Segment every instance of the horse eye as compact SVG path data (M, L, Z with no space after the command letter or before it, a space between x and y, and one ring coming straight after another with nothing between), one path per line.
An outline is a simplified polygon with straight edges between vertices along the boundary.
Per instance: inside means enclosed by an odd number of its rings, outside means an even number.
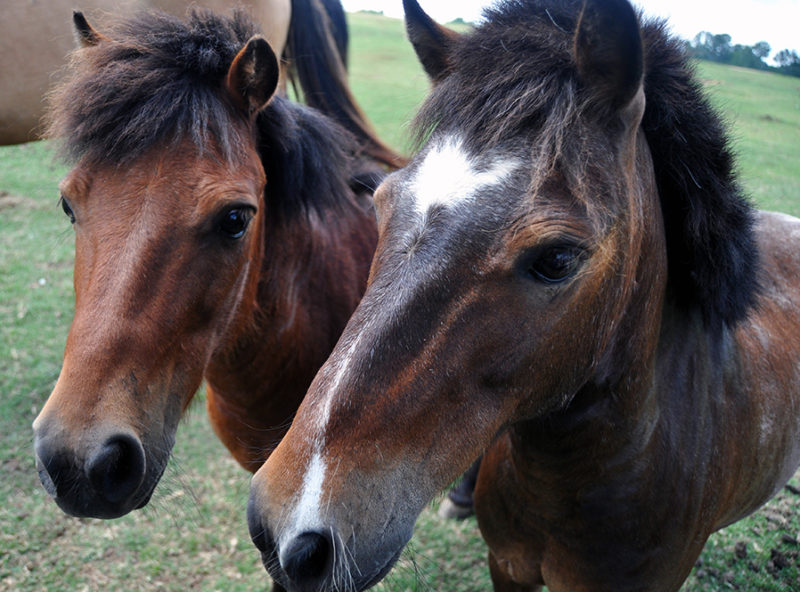
M75 224L76 220L74 213L66 199L62 195L59 200L59 202L64 213L70 220L71 224Z
M235 239L241 238L245 233L253 214L251 208L235 207L225 211L219 221L218 226L219 231L228 238Z
M550 246L538 252L529 262L527 266L527 272L533 278L548 284L560 283L570 277L577 269L582 257L582 250L575 246Z

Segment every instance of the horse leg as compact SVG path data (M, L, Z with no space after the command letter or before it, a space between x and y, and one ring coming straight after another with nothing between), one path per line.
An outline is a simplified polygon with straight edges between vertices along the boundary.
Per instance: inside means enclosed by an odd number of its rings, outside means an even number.
M539 592L543 589L541 585L536 585L528 586L520 584L512 580L506 569L503 568L497 560L493 553L489 550L488 557L491 578L493 585L494 592Z
M466 470L459 482L449 491L448 495L440 506L438 513L440 517L448 519L462 519L472 515L474 513L473 494L477 477L481 462L481 456Z

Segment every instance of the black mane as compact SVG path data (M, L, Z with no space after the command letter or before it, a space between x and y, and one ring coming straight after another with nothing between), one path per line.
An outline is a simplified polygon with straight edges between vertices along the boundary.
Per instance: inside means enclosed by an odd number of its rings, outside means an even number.
M721 119L706 98L680 41L668 35L664 21L640 18L645 55L645 80L646 108L642 124L651 151L665 223L669 268L668 294L672 302L685 310L699 310L709 324L734 323L745 316L754 302L757 291L757 249L753 229L753 211L737 182L732 151ZM549 146L553 155L561 152L561 144L570 142L570 130L585 113L587 98L583 96L573 53L575 27L583 4L582 0L507 0L484 12L485 21L478 28L454 41L449 54L450 74L435 87L415 120L416 138L420 143L436 129L458 130L467 145L477 152L517 137Z
M49 136L61 139L63 155L72 160L86 159L90 163L123 166L155 147L172 145L189 138L201 153L213 141L226 159L237 158L239 142L253 140L243 132L243 116L230 104L224 91L225 78L232 60L257 29L243 12L237 11L229 18L201 10L193 10L185 22L163 13L147 12L119 22L106 34L110 40L78 51L72 65L72 74L51 96ZM348 185L365 172L353 168L362 163L367 173L378 169L359 160L359 147L352 135L330 119L312 109L277 97L257 115L255 130L257 146L268 178L267 200L272 212L286 214L337 207L352 193ZM358 193L366 188L354 187Z
M81 158L100 163L123 163L132 161L156 145L189 137L200 148L212 139L217 141L225 156L231 157L236 141L230 123L234 113L232 106L221 98L226 74L233 59L249 38L258 31L242 12L236 12L232 18L224 18L205 11L191 11L186 23L165 13L145 12L116 23L108 33L110 40L77 51L72 63L71 75L50 97L49 136L60 138L65 156L76 160Z
M257 134L257 146L267 178L265 194L268 210L273 216L278 215L284 220L298 213L307 214L312 210L324 216L326 210L340 208L349 201L342 197L362 193L372 193L385 175L384 170L369 159L362 158L357 142L349 132L327 117L314 109L276 96L258 115L256 122Z

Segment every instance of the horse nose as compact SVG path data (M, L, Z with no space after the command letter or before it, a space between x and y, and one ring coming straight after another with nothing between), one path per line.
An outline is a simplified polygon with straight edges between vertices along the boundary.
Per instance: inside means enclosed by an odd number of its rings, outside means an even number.
M66 455L63 451L57 452L52 452L37 442L36 448L36 466L40 480L44 488L51 497L57 498L64 494L70 487L70 483L71 467Z
M109 503L116 504L129 499L138 491L144 479L146 466L144 450L138 439L128 434L118 434L110 437L97 449L88 458L85 468L86 475L91 485L99 496Z
M247 518L248 526L252 541L257 548L265 557L270 556L274 553L274 544L269 533L262 523L253 499L252 495L248 502L247 509Z
M298 535L288 543L280 555L280 564L289 579L301 590L319 590L324 588L332 573L333 567L333 541L326 532L314 531L307 531Z
M247 506L247 520L252 541L261 553L264 565L276 581L282 582L286 588L302 592L326 589L330 583L333 575L335 551L333 538L328 532L307 530L290 539L286 545L282 545L279 553L269 528L264 525L252 496Z
M39 422L35 429L34 445L37 471L42 484L47 492L66 513L75 516L105 518L115 518L147 503L149 496L145 498L141 490L146 477L146 464L144 448L136 436L125 432L115 431L95 438L87 438L85 443L78 442L78 446L69 439L61 426L53 422Z

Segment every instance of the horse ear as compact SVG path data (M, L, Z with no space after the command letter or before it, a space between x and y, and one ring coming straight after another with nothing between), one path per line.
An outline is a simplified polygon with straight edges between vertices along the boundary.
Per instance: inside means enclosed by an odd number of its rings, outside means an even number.
M82 12L78 11L73 11L73 22L75 29L76 38L80 46L85 47L95 46L102 41L107 41L108 38L95 30L88 22Z
M450 72L451 65L449 56L452 43L458 38L459 34L437 23L423 11L416 0L403 0L406 20L406 27L409 38L424 69L434 83L443 78Z
M279 79L279 66L278 61L268 42L258 34L250 38L234 59L229 69L226 79L226 87L236 106L243 110L248 116L252 116L267 104L274 94L277 88Z
M627 106L637 93L642 83L644 64L642 39L637 15L627 0L586 0L577 25L574 41L576 60L580 79L598 103L602 104L615 111Z

